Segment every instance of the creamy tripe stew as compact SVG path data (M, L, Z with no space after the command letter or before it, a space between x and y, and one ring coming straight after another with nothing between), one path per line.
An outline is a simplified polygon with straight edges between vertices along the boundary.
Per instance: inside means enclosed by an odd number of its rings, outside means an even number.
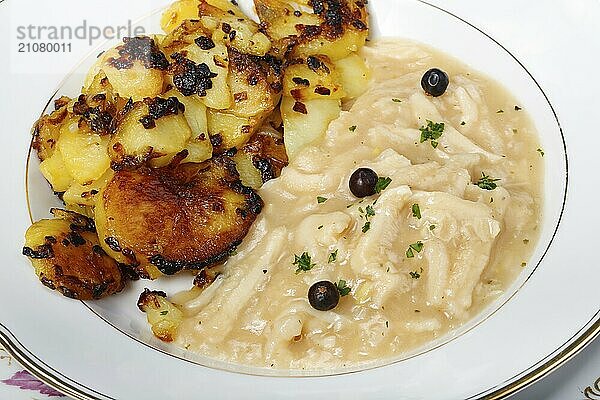
M176 344L191 351L231 362L275 368L317 370L348 367L401 355L447 333L470 319L506 290L525 266L538 237L542 204L543 151L525 109L501 86L446 55L419 44L396 40L372 43L362 51L373 73L370 89L331 124L323 139L305 148L282 173L281 177L267 183L259 192L266 206L243 244L223 268L222 274L206 290L180 294L172 299L182 306L185 318L177 333ZM309 304L307 293L312 284L327 280L345 289L337 307L330 311L318 311ZM371 168L379 177L379 193L359 200L349 190L350 175L360 167ZM423 73L434 66L448 73L450 84L443 96L428 97L420 86Z

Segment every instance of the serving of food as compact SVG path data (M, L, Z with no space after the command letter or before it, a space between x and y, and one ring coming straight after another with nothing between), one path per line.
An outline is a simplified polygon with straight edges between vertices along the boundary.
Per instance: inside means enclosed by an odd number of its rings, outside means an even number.
M56 99L53 111L35 122L32 145L41 162L39 169L65 207L52 210L53 218L37 221L28 229L23 254L29 257L42 285L78 300L96 300L119 293L133 280L160 280L179 273L188 276L191 289L174 293L145 289L137 301L156 337L188 351L226 362L274 369L332 371L401 358L448 334L479 314L510 287L530 260L542 227L544 152L525 108L501 85L438 50L404 39L369 40L368 2L254 0L259 22L252 21L232 0L178 0L164 12L161 24L164 34L129 38L100 55L88 75L79 96Z

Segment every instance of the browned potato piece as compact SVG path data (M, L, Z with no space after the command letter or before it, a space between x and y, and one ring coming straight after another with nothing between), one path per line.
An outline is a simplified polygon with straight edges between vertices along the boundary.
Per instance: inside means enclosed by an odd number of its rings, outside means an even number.
M288 61L285 69L284 88L284 96L292 97L297 101L301 101L315 99L340 99L346 96L340 75L333 64L327 57L321 56L310 56L304 59L297 59Z
M63 122L69 113L67 107L71 99L64 96L54 102L55 111L48 115L44 115L34 124L33 131L33 140L32 144L37 153L40 160L43 161L53 155L56 143L60 135L60 129Z
M155 336L165 342L172 342L175 338L179 326L183 320L183 313L173 304L167 299L166 293L159 291L151 291L146 288L139 298L138 303L138 308L147 315L147 319Z
M282 134L275 130L269 127L263 126L250 140L241 150L236 156L236 161L243 156L248 157L252 165L257 171L263 183L280 176L282 170L288 163L288 159L284 145ZM245 175L240 171L242 177Z
M33 224L26 232L26 242L22 253L29 257L41 282L46 286L61 293L67 297L82 300L100 299L120 291L124 288L126 280L119 265L100 247L94 224L91 219L75 213L63 210L52 209L55 219L42 220Z
M282 56L287 55L293 58L320 54L325 55L334 61L343 58L360 49L364 44L368 35L368 15L365 1L348 0L332 1L314 0L309 2L303 1L293 2L312 8L312 13L293 6L290 2L282 0L254 0L256 8L262 24L265 28L268 36L274 41L273 46Z
M232 160L224 155L199 164L188 163L158 168L143 168L136 170L123 170L118 172L100 195L96 205L95 218L102 246L115 259L125 264L134 265L141 276L155 278L161 274L172 275L184 269L198 270L221 262L239 245L262 208L262 200L253 190L242 185Z
M282 63L271 55L255 56L241 53L233 48L228 48L229 62L229 84L233 97L234 102L230 110L233 114L243 117L255 116L263 119L278 105L281 95L282 83Z

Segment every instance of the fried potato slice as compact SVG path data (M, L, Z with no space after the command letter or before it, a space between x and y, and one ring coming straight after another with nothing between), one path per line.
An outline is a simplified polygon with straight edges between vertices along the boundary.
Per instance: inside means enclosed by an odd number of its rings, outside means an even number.
M270 180L279 177L283 168L288 165L288 159L284 145L282 134L268 125L264 125L249 141L235 156L234 158L243 183L248 186L258 189L265 183Z
M155 336L165 342L170 342L174 341L179 326L183 321L183 312L167 299L166 293L159 291L151 291L146 288L139 298L138 303L138 307L142 312L146 313L147 319Z
M281 61L270 55L258 56L241 53L233 48L228 48L229 66L229 84L234 102L230 109L231 113L243 117L256 117L261 120L265 118L272 112L279 102L281 97L283 70Z
M340 75L331 61L326 56L310 56L306 58L291 60L286 63L284 82L284 95L293 98L297 101L301 101L315 99L340 99L346 96Z
M254 2L262 25L273 42L273 46L279 55L294 58L319 54L328 56L333 61L344 58L360 49L364 44L368 36L368 15L365 1L345 0L334 1L326 0L298 1L290 2L283 0L255 0Z
M44 285L73 299L86 300L99 299L121 291L125 286L126 278L117 262L108 256L100 246L93 221L86 217L69 211L52 209L55 219L42 220L33 224L27 231L25 236L26 240L22 253L30 259L35 269L36 274Z
M124 38L123 43L107 51L100 56L86 77L84 91L91 86L99 73L103 73L107 78L115 93L122 97L127 99L131 98L135 101L139 101L147 97L155 97L162 93L164 84L164 72L169 66L169 62L158 46L159 37L138 36L140 37Z
M184 269L198 270L221 262L241 243L263 206L262 200L254 191L241 183L233 161L224 155L199 164L188 163L158 168L141 168L137 170L122 170L117 173L98 198L95 211L95 220L103 248L119 262L134 266L141 276L155 278L161 274L172 275Z

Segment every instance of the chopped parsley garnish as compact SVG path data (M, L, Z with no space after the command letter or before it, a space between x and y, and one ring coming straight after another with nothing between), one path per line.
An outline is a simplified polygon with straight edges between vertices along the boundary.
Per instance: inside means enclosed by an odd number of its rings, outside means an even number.
M319 230L323 229L323 227L325 226L322 225L318 226L317 230L318 229Z
M430 225L429 228L430 231L432 231L436 229L436 226L434 225Z
M159 314L162 316L164 316L168 314L170 312L167 310L165 311L163 311Z
M309 271L316 266L313 262L312 264L311 256L306 252L305 252L300 256L294 255L295 259L293 263L294 266L297 266L296 274L301 273L299 272L305 271L303 272Z
M396 103L401 103L401 99L396 98L392 98L392 101Z
M420 143L424 143L425 141L430 140L433 148L437 148L439 144L438 140L442 135L444 131L445 123L435 123L426 119L427 125L420 128L421 134Z
M351 126L349 128L350 133L351 132L355 132L357 128L357 126L355 125Z
M521 265L521 267L526 267L527 265L527 263L526 262L522 262Z
M409 258L414 258L415 255L414 252L420 253L423 249L424 245L421 241L417 241L417 242L410 245L406 252L406 257Z
M514 108L515 111L519 111L523 109L517 105L515 105Z
M371 227L371 223L369 221L365 222L365 223L362 228L362 232L365 233L369 231Z
M392 180L391 178L387 177L379 177L377 182L375 188L376 193L379 194L384 190L391 184Z
M518 132L519 131L515 128L512 129L513 134L517 134Z
M412 207L412 213L413 217L418 218L416 219L421 219L422 217L420 209L419 204L413 204Z
M462 126L466 125L466 122L465 121L461 121L460 125Z
M497 188L497 184L495 182L499 181L501 179L495 179L488 176L483 172L482 173L482 177L474 184L477 186L485 190L493 190Z
M338 250L337 248L335 251L329 254L328 263L332 263L336 261L337 260Z
M540 148L539 148L536 150L543 158L545 154L544 151Z
M504 110L500 109L495 113L499 114L504 113Z
M347 287L347 283L345 280L341 279L336 285L338 289L340 296L343 297L349 295L351 291L351 289L348 285Z
M367 205L369 206L366 206L366 218L367 220L371 217L375 215L375 213L374 209L371 205Z
M320 204L324 203L329 199L324 197L318 196L317 199L318 204Z
M365 218L366 221L362 228L362 232L365 233L369 231L371 227L371 222L369 221L371 217L375 216L375 211L372 205L367 205L365 209L361 207L358 209L360 213L365 215L361 215L361 218Z

